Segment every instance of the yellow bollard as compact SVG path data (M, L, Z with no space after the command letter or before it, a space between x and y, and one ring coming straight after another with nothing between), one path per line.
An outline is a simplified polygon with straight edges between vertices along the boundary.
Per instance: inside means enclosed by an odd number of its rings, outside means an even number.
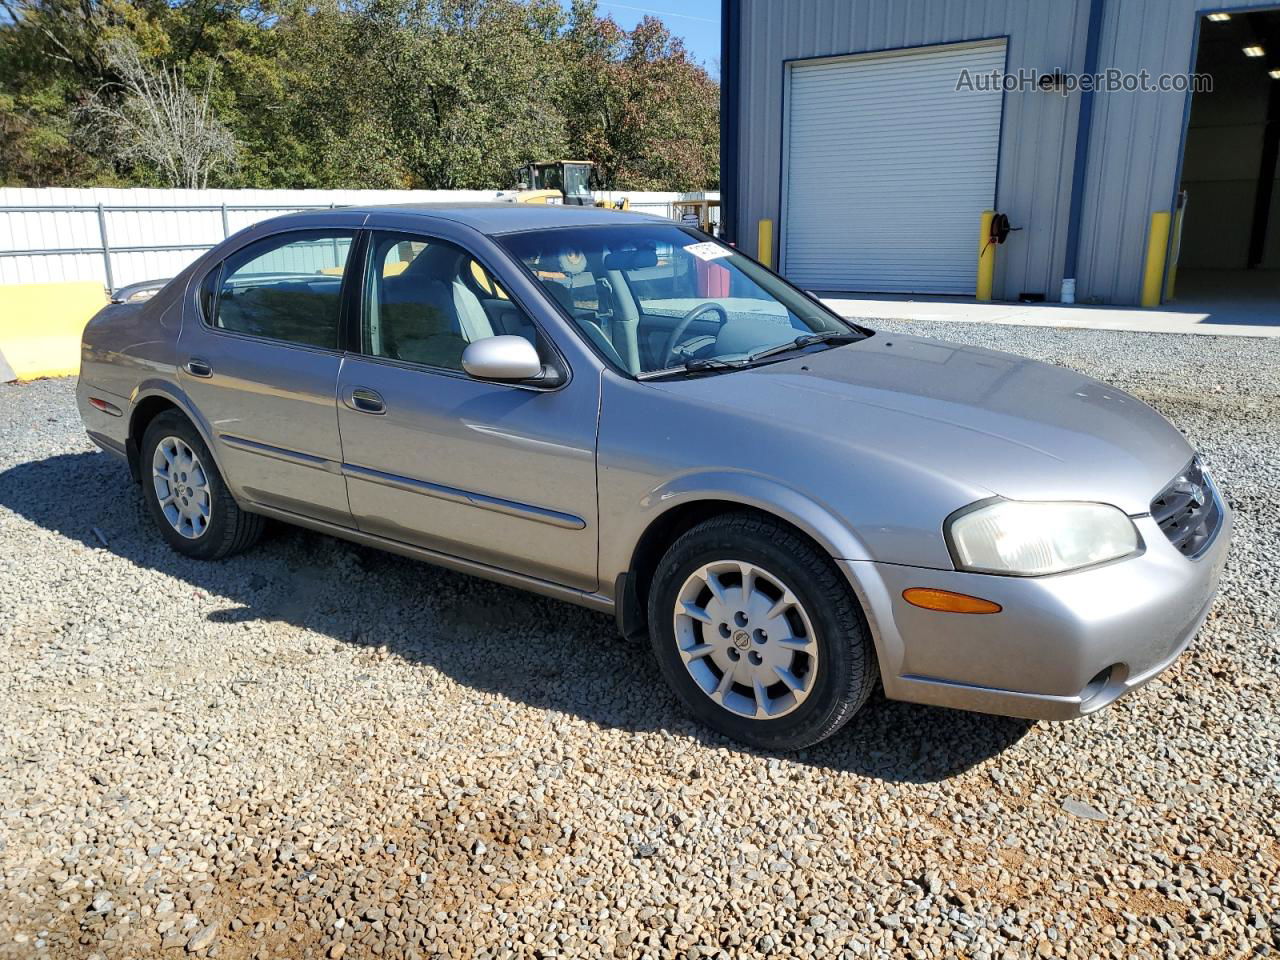
M1147 251L1141 303L1143 307L1155 307L1160 306L1170 231L1171 216L1168 211L1158 211L1152 214Z
M773 221L769 219L759 220L758 233L757 260L767 267L772 267L773 236Z
M987 210L981 215L978 243L978 255L976 301L987 302L992 300L994 277L996 244L991 240L991 227L996 211Z

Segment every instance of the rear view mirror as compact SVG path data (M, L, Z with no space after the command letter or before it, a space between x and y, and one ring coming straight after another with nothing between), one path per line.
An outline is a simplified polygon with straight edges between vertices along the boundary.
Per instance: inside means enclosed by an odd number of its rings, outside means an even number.
M464 371L476 379L503 381L519 381L537 378L543 373L543 364L534 346L522 336L502 335L484 338L471 343L465 348L461 360Z
M657 265L657 255L654 247L650 246L637 249L623 250L608 254L604 259L604 267L606 271L620 271L649 268Z

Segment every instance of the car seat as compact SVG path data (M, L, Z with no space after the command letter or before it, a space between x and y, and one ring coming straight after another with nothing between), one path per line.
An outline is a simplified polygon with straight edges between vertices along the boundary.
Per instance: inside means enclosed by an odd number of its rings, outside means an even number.
M553 278L540 277L541 285L574 321L578 327L606 358L623 369L633 373L618 352L611 340L609 331L596 321L591 311L584 311L577 308L571 286L567 283Z
M478 297L466 287L460 276L460 267L467 255L447 244L433 244L424 249L399 275L382 278L379 318L384 353L397 359L460 370L462 354L468 344L493 335L492 327Z

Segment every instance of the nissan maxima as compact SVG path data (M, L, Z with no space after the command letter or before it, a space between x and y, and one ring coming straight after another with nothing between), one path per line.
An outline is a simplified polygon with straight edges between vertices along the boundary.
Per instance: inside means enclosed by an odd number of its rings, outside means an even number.
M264 221L224 241L152 295L122 298L86 326L77 399L90 438L126 461L160 534L176 552L212 562L253 545L269 517L611 613L627 638L647 637L665 678L693 715L722 734L765 749L799 748L835 734L863 705L878 680L889 698L1030 718L1069 719L1096 711L1159 674L1188 646L1209 610L1228 548L1231 516L1202 463L1179 431L1134 396L1068 370L1002 353L851 324L738 250L671 220L618 211L511 204L451 204L306 212Z

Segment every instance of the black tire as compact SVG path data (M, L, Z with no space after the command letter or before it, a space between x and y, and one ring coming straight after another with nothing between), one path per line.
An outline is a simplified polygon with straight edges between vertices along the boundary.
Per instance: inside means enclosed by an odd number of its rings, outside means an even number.
M728 737L754 747L775 751L797 750L832 736L865 704L878 678L877 662L867 623L856 597L833 561L792 528L765 516L745 512L715 516L688 531L673 543L657 567L648 600L648 620L651 643L665 678L696 719ZM789 713L770 719L755 719L736 713L713 700L693 679L678 650L674 611L682 587L695 570L720 561L748 562L782 579L802 605L814 630L818 653L810 693Z
M260 538L265 522L263 517L241 510L228 489L209 450L197 430L183 414L170 410L157 415L145 430L139 450L139 465L144 501L162 536L171 548L180 554L203 560L217 560L249 548ZM206 478L210 502L207 526L197 536L188 537L178 532L165 516L153 478L153 460L157 446L168 437L179 438L197 455Z

